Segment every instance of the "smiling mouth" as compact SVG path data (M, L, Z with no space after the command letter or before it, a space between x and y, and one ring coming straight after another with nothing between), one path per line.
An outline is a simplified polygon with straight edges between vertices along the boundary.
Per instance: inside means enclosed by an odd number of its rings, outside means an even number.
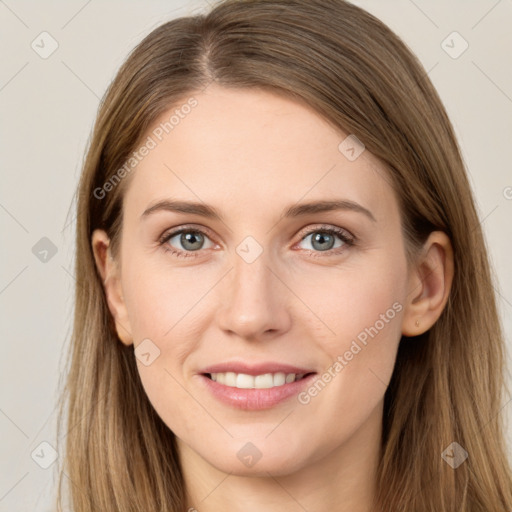
M216 382L225 386L241 389L266 389L283 386L300 380L316 372L299 374L291 373L286 374L282 372L261 374L256 376L241 373L227 372L220 372L218 373L207 373L203 375Z

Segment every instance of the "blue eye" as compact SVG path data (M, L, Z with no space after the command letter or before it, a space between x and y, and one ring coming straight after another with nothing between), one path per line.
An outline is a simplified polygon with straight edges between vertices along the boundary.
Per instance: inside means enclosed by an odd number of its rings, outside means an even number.
M205 231L201 229L184 227L163 235L160 240L160 244L164 250L169 252L176 257L197 257L201 250L211 248L215 245L210 239ZM306 249L311 255L316 257L321 256L331 256L336 255L343 251L348 247L355 245L355 238L343 229L331 226L322 226L309 231L301 238L301 242L307 238L313 236L310 243L312 249ZM173 243L181 244L181 249L176 247L170 243L175 237L177 241ZM210 246L204 247L205 240L210 240ZM336 238L342 242L336 246Z
M326 256L338 254L341 251L336 251L333 249L343 249L355 245L355 239L352 237L343 229L330 226L325 227L317 228L306 233L306 234L301 240L301 242L312 236L310 245L313 249L306 249L311 252L314 257L323 256L323 254L314 254L317 253L327 253ZM335 247L337 237L342 242Z
M194 257L196 252L203 248L204 241L207 236L203 231L195 229L180 229L180 230L169 233L163 236L160 242L164 249L179 257ZM176 249L168 242L179 236L178 241L185 250Z

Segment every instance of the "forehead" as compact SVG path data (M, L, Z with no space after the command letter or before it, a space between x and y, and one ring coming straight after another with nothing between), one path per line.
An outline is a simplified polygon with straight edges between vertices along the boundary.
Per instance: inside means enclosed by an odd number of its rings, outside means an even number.
M194 94L173 106L156 121L143 138L152 148L139 160L125 198L125 207L141 215L148 204L171 197L205 202L234 216L249 209L262 213L276 211L301 200L335 199L346 198L370 207L376 217L388 217L396 212L396 203L387 172L372 154L365 150L353 161L345 155L343 142L349 134L335 128L311 108L281 95L255 89L228 89L212 85L203 92Z

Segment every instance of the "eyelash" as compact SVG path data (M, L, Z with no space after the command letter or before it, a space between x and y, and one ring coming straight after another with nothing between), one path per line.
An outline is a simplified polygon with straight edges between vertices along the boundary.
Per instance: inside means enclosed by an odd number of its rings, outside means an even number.
M305 250L310 252L313 257L324 257L335 256L356 244L356 238L347 234L347 230L331 226L320 226L305 233L300 240L300 242L310 235L319 232L338 236L344 242L344 246L326 251L321 251ZM167 242L175 236L184 233L198 233L209 238L208 233L202 229L189 227L183 227L175 231L172 231L161 236L159 240L159 245L162 246L163 250L170 253L174 256L180 258L197 257L196 253L198 253L202 250L194 251L179 251L170 246Z

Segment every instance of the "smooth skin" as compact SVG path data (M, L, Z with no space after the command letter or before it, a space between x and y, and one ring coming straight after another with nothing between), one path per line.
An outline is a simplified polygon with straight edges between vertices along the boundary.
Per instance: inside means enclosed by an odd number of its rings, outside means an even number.
M144 388L157 413L176 435L188 494L188 505L201 512L332 511L369 512L375 489L375 472L379 457L384 394L392 373L401 335L413 337L427 331L438 319L448 299L453 273L453 254L449 238L442 232L431 233L415 266L408 268L397 200L383 165L366 150L353 162L338 147L349 134L340 132L306 105L273 93L254 89L231 89L213 85L194 95L199 104L143 158L135 170L124 199L123 225L119 259L112 258L106 233L98 229L92 235L92 245L120 342L136 347L148 338L161 352L148 367L136 360ZM277 361L313 369L320 375L348 350L356 336L374 324L397 302L402 308L307 405L293 397L268 410L244 411L219 402L205 390L198 373L208 365L234 359L251 362ZM369 210L375 220L356 210L338 210L281 219L282 212L290 206L315 201L340 199L355 202ZM223 220L163 210L143 215L148 208L165 199L201 202L216 208ZM263 251L251 264L239 255L237 247L250 235ZM177 235L161 244L161 236L183 226L205 232L189 244ZM243 464L236 454L250 441L263 455L251 468ZM352 245L323 231L324 227L339 227L356 242ZM174 105L154 126L170 118ZM177 257L171 250L184 252L190 257Z

